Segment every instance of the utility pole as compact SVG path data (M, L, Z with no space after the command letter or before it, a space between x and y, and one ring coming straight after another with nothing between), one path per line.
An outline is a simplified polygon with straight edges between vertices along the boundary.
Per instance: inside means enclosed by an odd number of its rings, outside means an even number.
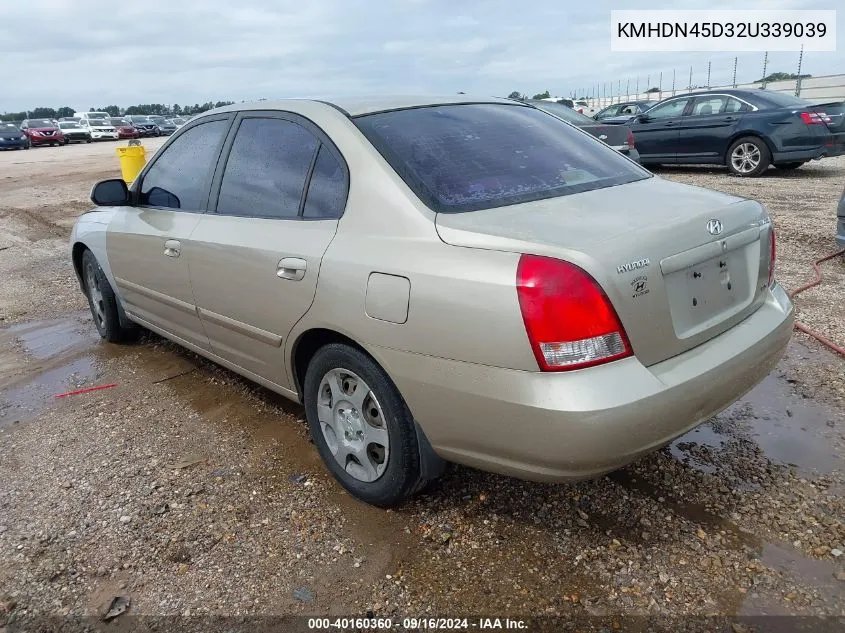
M738 57L735 57L734 63L733 74L733 88L736 88L737 84L736 81L737 67Z
M768 53L767 50L764 54L763 71L762 85L762 89L765 89L767 84L766 77L768 57Z
M802 43L799 55L797 76L796 85L795 96L800 97L802 82L802 75L803 49L803 45Z
M630 79L628 79L626 83L626 100L630 100Z
M711 61L708 61L707 79L707 83L706 85L707 89L709 89L711 84Z
M618 104L621 100L621 80L622 79L618 80L617 91L617 102Z
M675 96L676 76L676 71L673 67L672 91L672 96Z
M662 100L662 77L663 73L661 70L660 75L660 77L658 89L659 100Z
M693 68L691 65L690 70L688 86L688 92L692 92L692 82L693 72Z

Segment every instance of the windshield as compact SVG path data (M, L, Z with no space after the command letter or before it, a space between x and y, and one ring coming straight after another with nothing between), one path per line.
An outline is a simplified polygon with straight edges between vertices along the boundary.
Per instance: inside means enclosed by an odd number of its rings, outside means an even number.
M152 121L157 123L165 121L164 117L158 116L151 116L148 118Z
M91 126L100 127L109 125L105 120L99 119L90 119L89 122Z
M58 126L62 129L81 129L81 126L74 122L60 122Z
M120 126L127 126L129 125L127 121L120 119L110 119L109 121L111 125Z
M89 112L86 116L90 119L104 119L109 117L108 113L104 112Z
M528 100L529 103L572 124L578 125L592 124L596 122L584 115L577 112L566 105L553 102L548 102L537 100Z
M17 127L13 124L9 123L0 123L0 129L4 132L17 132L19 131Z
M31 128L55 128L55 124L47 120L40 119L28 120L28 126Z
M647 178L649 173L600 142L542 111L524 106L499 104L470 104L423 107L355 117L354 122L421 200L437 212L453 213L510 205L608 187Z
M134 124L148 124L151 122L147 117L141 116L136 116L132 118L133 125Z

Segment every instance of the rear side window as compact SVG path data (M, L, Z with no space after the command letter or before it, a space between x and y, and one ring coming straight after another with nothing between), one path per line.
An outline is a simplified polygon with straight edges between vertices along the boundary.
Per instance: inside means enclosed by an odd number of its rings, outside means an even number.
M303 211L303 217L315 219L326 218L340 218L343 213L346 201L347 193L345 173L340 163L328 148L321 146L313 170Z
M723 96L709 96L707 97L700 97L695 100L691 116L702 116L718 114L722 111L728 99Z
M189 211L200 211L205 209L207 200L207 187L217 161L224 136L229 126L229 120L218 120L200 124L186 131L172 142L156 160L143 178L140 196L140 204L144 205L173 208Z
M617 185L649 177L649 173L597 140L543 111L519 105L495 104L467 104L426 107L386 112L357 117L355 123L421 200L436 212L461 212L533 201Z
M217 206L217 212L223 214L271 218L297 218L306 178L319 143L316 137L303 127L286 119L268 118L247 118L241 122L229 155L222 181Z

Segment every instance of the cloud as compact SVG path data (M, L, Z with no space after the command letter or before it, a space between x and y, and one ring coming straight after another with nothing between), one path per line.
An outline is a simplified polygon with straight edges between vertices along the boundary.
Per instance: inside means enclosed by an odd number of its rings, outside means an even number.
M295 96L343 96L368 93L471 93L501 95L515 90L532 93L547 90L560 95L612 85L654 82L662 70L666 87L675 69L676 83L686 85L692 64L696 83L705 83L708 60L712 62L711 83L731 81L734 54L692 54L610 53L609 44L610 0L567 6L557 0L535 0L529 7L495 0L465 0L458 5L446 0L312 0L306 4L298 0L149 0L125 3L108 0L4 0L0 24L0 58L3 62L0 112L35 107L69 105L76 108L156 102L184 104L226 99L238 101ZM838 53L805 54L804 72L827 74L845 66L845 46ZM750 53L739 58L739 81L756 79L762 72L762 54ZM797 53L770 54L770 70L794 72L797 67ZM813 0L775 0L783 8L825 8ZM696 8L693 0L666 2L666 8ZM729 8L725 0L713 8Z

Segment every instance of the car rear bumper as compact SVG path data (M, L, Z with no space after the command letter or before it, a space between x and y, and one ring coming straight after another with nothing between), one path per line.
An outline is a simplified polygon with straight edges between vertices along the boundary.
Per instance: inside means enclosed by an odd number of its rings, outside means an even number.
M724 409L762 380L780 360L790 338L793 324L793 307L784 290L776 284L763 305L750 317L721 335L685 353L647 368L634 357L573 372L548 373L519 371L471 364L372 346L367 348L389 373L437 453L448 460L511 476L542 481L558 481L595 476L616 469L666 444Z

